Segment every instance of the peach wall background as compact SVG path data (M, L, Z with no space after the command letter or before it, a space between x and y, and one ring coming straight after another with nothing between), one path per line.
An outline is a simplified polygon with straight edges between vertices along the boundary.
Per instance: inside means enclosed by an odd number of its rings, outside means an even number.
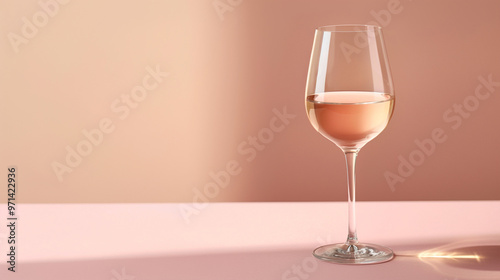
M315 1L208 0L126 1L27 0L23 1L0 1L0 81L1 167L16 166L18 170L18 201L29 203L70 202L161 202L224 201L344 201L346 197L345 167L341 151L317 133L308 122L304 107L305 82L315 26L348 23L377 23L383 27L397 95L395 114L387 129L361 151L358 161L358 200L441 200L500 199L500 129L500 16L500 1L421 1L417 0ZM420 151L415 141L424 141L426 151ZM6 190L0 197L6 202Z

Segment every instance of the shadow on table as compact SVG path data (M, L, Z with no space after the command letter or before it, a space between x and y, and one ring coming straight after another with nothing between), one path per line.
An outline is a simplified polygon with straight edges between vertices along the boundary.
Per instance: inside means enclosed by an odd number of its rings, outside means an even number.
M391 246L397 255L394 260L383 264L358 266L332 264L316 260L311 254L312 248L302 248L294 250L281 249L252 251L236 250L229 252L207 252L196 254L152 256L123 256L122 258L48 262L23 263L21 255L15 273L8 272L5 263L0 264L0 279L15 279L38 280L43 279L60 280L84 280L140 280L171 279L175 280L192 279L214 280L275 279L293 280L312 279L381 279L385 280L398 279L428 279L450 280L459 279L500 279L500 237L493 239L482 239L457 242L447 244L440 242L421 244L401 244Z

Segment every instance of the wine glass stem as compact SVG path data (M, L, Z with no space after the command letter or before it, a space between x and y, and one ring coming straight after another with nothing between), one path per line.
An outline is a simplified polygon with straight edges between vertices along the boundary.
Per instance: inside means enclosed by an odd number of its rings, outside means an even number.
M350 150L348 151L344 151L345 155L347 170L348 194L348 235L346 243L348 245L354 245L358 243L356 227L355 202L355 163L357 155L359 150ZM354 246L352 247L354 252L358 249Z

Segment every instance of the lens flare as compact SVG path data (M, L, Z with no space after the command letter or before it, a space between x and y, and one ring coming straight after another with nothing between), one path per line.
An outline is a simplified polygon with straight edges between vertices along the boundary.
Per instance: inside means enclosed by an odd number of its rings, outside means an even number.
M480 263L481 257L476 254L472 255L461 255L456 253L440 252L423 252L418 255L419 260L420 259L429 258L452 259L476 259L478 263L479 261Z

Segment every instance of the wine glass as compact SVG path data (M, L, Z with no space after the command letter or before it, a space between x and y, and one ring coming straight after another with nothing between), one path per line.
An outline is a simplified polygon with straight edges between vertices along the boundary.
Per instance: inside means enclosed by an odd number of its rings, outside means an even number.
M332 25L317 28L315 34L308 74L306 89L306 107L308 118L315 129L322 135L337 145L344 152L347 166L348 190L348 235L345 243L325 245L315 249L313 255L321 260L347 264L365 264L385 262L391 260L394 255L391 249L377 245L358 242L355 219L355 163L357 155L361 148L380 133L387 125L392 115L395 101L394 92L388 61L383 41L381 27L370 25Z

